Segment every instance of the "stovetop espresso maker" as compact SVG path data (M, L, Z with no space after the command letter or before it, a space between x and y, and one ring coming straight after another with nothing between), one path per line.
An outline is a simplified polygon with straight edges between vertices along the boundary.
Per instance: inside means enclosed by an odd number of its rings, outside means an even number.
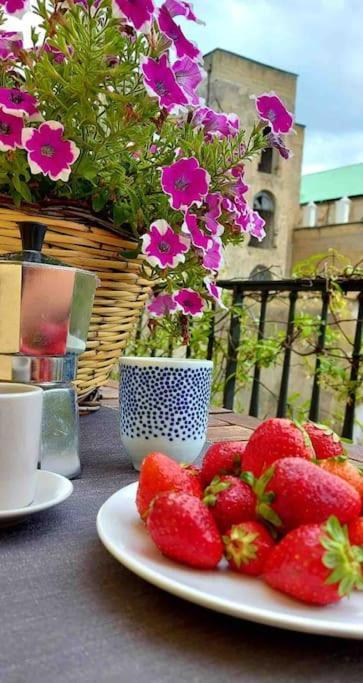
M79 420L76 393L71 381L76 377L78 355L85 350L95 291L98 281L93 273L69 266L43 255L41 251L47 226L40 223L22 221L19 225L23 251L0 256L0 381L36 384L44 388L43 415L41 449L41 468L56 472L72 478L80 474L79 443Z

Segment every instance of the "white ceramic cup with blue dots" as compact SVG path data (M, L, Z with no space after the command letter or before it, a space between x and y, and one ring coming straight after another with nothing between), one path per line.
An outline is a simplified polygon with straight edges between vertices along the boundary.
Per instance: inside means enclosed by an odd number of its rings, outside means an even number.
M139 471L143 458L152 451L161 451L178 462L190 464L197 458L205 444L212 379L212 361L155 357L125 357L120 360L120 418L121 440L132 461L134 467Z

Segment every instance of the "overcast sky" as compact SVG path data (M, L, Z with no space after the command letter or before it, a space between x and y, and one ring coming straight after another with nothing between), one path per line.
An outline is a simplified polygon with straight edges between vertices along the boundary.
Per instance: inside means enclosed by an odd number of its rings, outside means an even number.
M363 56L363 0L194 0L194 7L198 15L206 21L206 26L195 26L188 22L187 35L194 38L205 53L219 46L245 56L299 74L296 118L298 122L306 125L304 171L310 172L359 162L363 162L363 85L362 78ZM18 29L29 23L29 18L24 18L22 22L13 21L12 25Z

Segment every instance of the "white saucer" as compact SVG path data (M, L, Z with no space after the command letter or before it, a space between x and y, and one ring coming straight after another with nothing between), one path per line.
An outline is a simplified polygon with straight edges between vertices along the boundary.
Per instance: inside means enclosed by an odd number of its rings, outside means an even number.
M154 585L187 600L222 613L268 625L303 632L359 639L363 639L363 593L354 592L351 597L328 607L313 607L297 602L270 588L260 580L227 571L222 561L219 570L209 571L195 570L171 561L160 554L152 542L138 515L135 502L137 482L118 491L105 502L99 511L97 518L97 528L100 539L115 558L133 572Z
M36 490L33 502L28 506L21 508L6 510L0 510L0 526L3 526L14 523L28 516L54 506L60 503L70 496L73 490L73 484L66 478L58 474L44 470L37 471L37 481Z

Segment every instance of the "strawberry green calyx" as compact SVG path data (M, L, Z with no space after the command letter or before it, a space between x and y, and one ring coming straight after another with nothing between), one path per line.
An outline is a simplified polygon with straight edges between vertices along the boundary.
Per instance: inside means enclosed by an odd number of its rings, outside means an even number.
M275 511L272 509L271 504L275 499L275 495L272 491L266 492L266 487L273 476L275 469L273 465L265 471L262 476L256 479L253 486L253 490L256 496L257 500L256 512L257 516L268 522L278 528L282 526L282 521Z
M222 481L219 476L215 476L208 487L206 487L203 498L203 503L208 506L213 506L216 504L218 495L221 492L230 488L232 482L226 481Z
M249 563L251 561L256 559L257 555L257 547L254 542L260 534L246 530L240 525L233 525L228 535L222 536L222 540L225 548L225 555L228 560L232 560L238 568Z
M304 444L307 448L311 449L312 452L314 452L314 449L309 435L301 423L296 420L292 420L293 423L302 434L303 436Z
M326 582L328 584L338 584L338 592L340 596L345 596L350 594L353 589L363 590L363 571L362 567L363 557L363 548L356 546L350 544L346 526L342 527L337 518L333 516L322 526L323 532L320 542L326 551L322 559L324 566L332 570Z
M314 422L310 422L310 424L311 424L319 430L321 431L327 436L331 437L334 442L337 443L341 443L341 438L329 427L323 424Z

